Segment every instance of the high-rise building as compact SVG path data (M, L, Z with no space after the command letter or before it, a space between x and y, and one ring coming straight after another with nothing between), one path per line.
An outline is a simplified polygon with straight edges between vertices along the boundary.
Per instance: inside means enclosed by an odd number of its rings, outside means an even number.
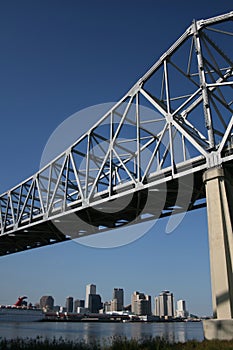
M99 294L89 294L89 304L88 302L89 307L90 308L88 308L91 313L99 313L99 310L103 308L103 305L101 301L101 298Z
M72 313L73 311L73 297L70 297L70 296L66 298L66 308L67 312Z
M159 296L155 297L155 315L160 317L161 318L170 318L174 317L174 308L173 293L172 293L168 291L164 291L160 293Z
M178 299L177 304L176 316L182 318L187 318L188 316L188 311L186 309L186 304L185 300L179 300Z
M124 290L121 288L114 288L113 293L113 304L115 309L111 311L122 311L124 306Z
M112 299L114 300L111 300L110 304L111 306L110 311L114 312L115 311L122 311L117 309L119 309L118 306L118 300L116 299Z
M131 299L131 307L132 313L134 313L136 315L151 315L151 296L147 295L146 295L137 291L135 291L132 296Z
M53 310L54 304L54 298L51 296L42 296L40 299L40 308L44 310L45 311L49 311Z
M77 312L77 309L80 308L84 308L85 306L85 301L84 300L76 299L74 302L74 312Z
M86 287L86 291L85 304L85 308L89 308L89 295L95 295L96 293L96 285L92 284L88 284Z
M104 310L105 313L113 311L112 310L112 304L111 303L113 302L109 301L106 301L103 306Z

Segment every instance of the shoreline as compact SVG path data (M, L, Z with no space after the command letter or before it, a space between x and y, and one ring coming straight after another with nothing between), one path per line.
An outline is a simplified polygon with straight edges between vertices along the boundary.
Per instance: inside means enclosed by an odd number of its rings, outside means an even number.
M160 318L156 316L150 315L152 316L141 316L114 314L90 314L64 313L60 313L58 314L53 312L45 313L44 318L40 321L45 322L110 322L108 323L116 322L129 323L133 322L150 323L169 323L174 322L172 323L189 322L201 322L202 320L208 318Z
M76 319L62 319L56 318L58 319L44 319L40 321L36 321L39 322L75 322L73 323L77 322L81 323L90 322L109 323L191 323L202 322L202 320L191 321L179 320L181 321L167 320L159 320L155 321L149 320L145 321L145 320L129 320L125 321L123 320L119 320L99 319L90 318Z
M223 341L215 340L211 341L203 340L204 341L191 340L184 342L176 342L172 343L166 340L158 338L147 338L140 340L132 339L128 340L124 338L109 338L105 339L101 342L85 342L81 340L77 341L71 341L60 338L59 340L53 339L54 340L42 339L39 336L35 339L23 339L19 338L8 340L0 338L0 349L19 350L44 350L48 349L57 350L65 349L80 350L120 350L124 349L137 350L155 350L153 349L162 350L190 350L194 349L203 350L233 350L233 341Z

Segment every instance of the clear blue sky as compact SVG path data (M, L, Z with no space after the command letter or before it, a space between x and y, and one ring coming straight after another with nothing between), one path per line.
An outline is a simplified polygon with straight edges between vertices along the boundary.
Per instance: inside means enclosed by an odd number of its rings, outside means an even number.
M45 144L56 127L68 117L81 109L97 104L118 100L182 33L191 23L194 18L198 19L212 17L232 10L232 0L163 1L145 0L92 1L70 0L11 0L0 2L0 66L1 170L0 193L4 192L31 175L37 171ZM27 295L32 302L37 302L42 295L54 295L56 304L64 304L68 295L78 298L84 298L86 283L95 283L104 300L111 300L113 287L123 287L125 291L125 303L129 303L131 294L135 289L154 296L166 288L174 292L175 299L185 299L191 312L201 315L212 314L206 214L204 209L186 215L182 222L171 235L165 233L166 220L161 220L145 236L133 243L122 247L111 249L98 249L86 247L72 242L47 247L0 258L0 304L12 304L19 295Z

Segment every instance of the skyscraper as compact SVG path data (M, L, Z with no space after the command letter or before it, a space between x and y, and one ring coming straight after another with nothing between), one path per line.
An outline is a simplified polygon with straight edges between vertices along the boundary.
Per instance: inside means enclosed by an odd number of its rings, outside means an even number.
M135 291L132 296L131 299L131 308L132 312L136 315L151 315L151 296L147 295L144 294L137 291Z
M89 309L90 305L89 304L89 295L95 295L96 293L96 285L92 284L88 284L86 287L86 292L85 303L85 307Z
M155 315L160 317L161 318L170 318L174 317L174 310L173 293L172 293L168 291L164 291L160 293L159 296L155 297Z
M99 313L99 310L102 309L103 305L101 301L101 298L99 294L89 294L89 311L92 313Z
M124 292L122 288L114 288L113 293L113 297L114 307L115 305L114 309L116 309L113 311L122 311L124 306Z
M72 313L73 311L73 297L70 297L70 296L66 298L66 308L67 312Z
M105 313L113 311L112 310L112 302L110 301L106 301L103 306L104 310Z
M178 300L177 302L177 306L176 315L177 317L184 318L188 317L188 311L186 309L186 304L184 300Z
M74 302L74 312L77 312L77 309L80 308L84 308L85 306L85 301L84 300L76 299Z
M53 310L54 302L54 298L51 296L42 296L40 299L40 308L46 311L50 311Z

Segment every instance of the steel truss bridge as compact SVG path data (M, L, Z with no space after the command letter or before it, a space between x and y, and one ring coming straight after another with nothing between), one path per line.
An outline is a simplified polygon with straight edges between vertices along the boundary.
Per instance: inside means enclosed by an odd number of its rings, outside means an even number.
M222 166L228 173L232 173L233 145L233 12L208 19L194 21L180 37L136 83L105 115L100 115L97 123L93 126L63 153L34 175L0 196L0 256L63 241L116 228L199 208L206 206L206 196L202 178L204 172L210 168Z

